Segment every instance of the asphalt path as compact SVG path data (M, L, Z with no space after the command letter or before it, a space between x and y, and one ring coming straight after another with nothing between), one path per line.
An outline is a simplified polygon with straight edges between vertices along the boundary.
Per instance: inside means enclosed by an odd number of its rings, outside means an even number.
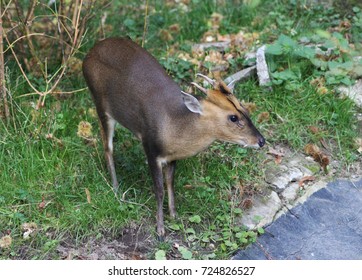
M258 238L256 242L245 249L238 252L233 259L246 260L269 260L267 259L279 260L362 260L362 178L356 181L340 180L329 183L326 188L321 189L310 196L306 202L291 209L288 213L283 215L270 225L265 228L265 233Z

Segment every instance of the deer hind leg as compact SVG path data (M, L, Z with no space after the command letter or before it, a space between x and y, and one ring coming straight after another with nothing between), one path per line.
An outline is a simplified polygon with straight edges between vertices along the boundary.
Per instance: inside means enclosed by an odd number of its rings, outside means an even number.
M153 182L153 189L155 194L157 210L156 214L157 230L158 240L163 241L165 236L164 217L163 209L164 193L164 183L163 168L162 163L157 157L157 153L154 145L151 141L143 140L142 142L147 158L148 164L152 178Z
M113 139L115 126L116 122L113 118L108 115L104 114L100 115L99 113L99 117L101 125L101 131L104 148L107 167L111 176L112 184L114 191L117 192L118 190L118 183L116 175L114 160L113 155Z
M171 161L173 162L168 163L164 166L165 180L166 185L168 194L168 202L169 212L172 219L176 218L176 212L174 194L174 176L176 165L176 161Z

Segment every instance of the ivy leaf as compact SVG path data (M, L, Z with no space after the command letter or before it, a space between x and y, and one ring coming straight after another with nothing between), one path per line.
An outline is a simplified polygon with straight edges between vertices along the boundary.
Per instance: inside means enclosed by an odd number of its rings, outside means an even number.
M201 217L198 215L196 215L189 218L189 220L190 222L199 224L201 221Z
M135 21L133 19L127 18L129 19L125 19L123 23L125 26L131 29L136 25Z
M288 69L280 72L276 72L272 73L272 75L275 79L287 81L285 80L296 80L297 78L297 76L292 70Z
M212 254L207 254L203 256L204 261L205 260L213 259L217 256L216 255L215 253L210 253Z
M274 43L276 44L269 45L266 50L267 55L268 54L275 55L282 55L283 53L283 49L281 45L278 43Z
M172 224L168 227L171 229L176 231L180 230L180 226L177 224Z
M298 46L298 43L294 40L288 36L287 36L283 34L281 35L280 35L277 41L282 46L283 52L284 53L286 54L294 52L295 48L296 50Z
M305 58L310 59L312 59L315 55L316 54L315 49L311 48L312 47L298 46L299 47L295 49L295 55Z
M342 83L347 86L351 86L353 84L351 79L348 77L344 77L339 81Z
M191 252L186 248L182 246L181 245L178 249L178 250L181 254L183 259L188 260L192 259L192 252Z
M196 234L195 230L192 228L187 228L185 232L189 234Z
M158 260L166 260L166 252L163 250L158 250L155 254L155 259Z
M239 208L235 208L233 212L234 212L234 214L238 215L242 214L242 210Z
M210 241L211 240L207 237L203 237L201 241L205 243L209 243Z

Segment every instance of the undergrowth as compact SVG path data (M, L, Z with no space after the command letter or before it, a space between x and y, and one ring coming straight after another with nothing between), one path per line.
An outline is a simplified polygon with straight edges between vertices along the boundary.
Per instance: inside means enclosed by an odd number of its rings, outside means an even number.
M90 21L81 46L75 57L82 59L91 46L101 37L128 36L144 46L155 56L182 88L188 90L197 72L209 73L222 62L227 67L221 71L224 78L250 64L243 56L263 44L268 44L267 57L272 78L270 85L274 90L259 86L255 78L236 85L235 93L239 99L254 104L253 120L266 138L268 146L283 144L301 152L307 143L318 143L322 138L330 148L334 158L341 161L341 169L359 158L355 144L357 136L354 117L357 110L352 102L338 93L336 87L341 84L351 85L361 73L361 64L353 58L360 52L362 28L361 7L356 6L348 13L340 12L333 6L326 8L315 4L302 5L300 1L245 1L203 1L149 1L147 16L144 1L114 1ZM37 97L22 95L31 91L10 55L6 53L6 84L11 96L10 104L11 120L0 122L0 238L10 236L11 243L0 248L0 259L33 259L60 258L57 254L57 246L69 238L79 245L93 237L98 240L121 237L124 228L145 225L149 234L155 239L154 217L155 206L150 177L141 144L125 129L117 128L115 139L115 156L117 175L121 179L122 201L116 198L110 186L99 135L98 123L88 91L64 95L54 94L47 97L44 107L36 110ZM179 219L166 221L168 236L165 243L154 243L146 254L149 259L171 257L185 259L225 259L237 250L256 240L257 235L263 233L263 228L251 232L238 223L243 212L244 197L240 191L240 185L250 192L262 194L264 152L250 151L228 144L214 143L209 149L192 158L179 162L176 174L176 203ZM231 35L244 40L242 44L219 53L209 50L200 55L192 53L192 45L218 37ZM79 71L62 79L62 87L71 91L86 86ZM82 121L87 124L88 137L80 137L79 125ZM268 112L268 118L257 119L262 112ZM30 230L24 227L30 223L34 229ZM309 127L318 127L318 134Z

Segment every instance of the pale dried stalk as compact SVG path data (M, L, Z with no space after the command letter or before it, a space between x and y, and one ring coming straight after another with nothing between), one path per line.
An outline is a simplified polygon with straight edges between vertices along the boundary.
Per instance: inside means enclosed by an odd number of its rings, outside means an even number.
M145 0L145 9L144 26L142 41L142 45L140 46L144 47L145 43L147 30L148 24L147 18L148 16L148 7L149 5L148 0Z
M13 47L15 43L21 39L26 38L32 56L39 62L40 61L36 54L33 43L30 37L37 35L45 36L51 38L57 39L57 38L41 33L35 33L31 34L27 22L32 21L35 7L37 1L33 0L29 9L28 10L25 21L25 34L11 43L8 38L4 36L9 46L8 49L10 49L13 56L25 80L34 92L21 96L32 95L34 94L39 95L37 109L44 106L46 96L55 90L64 76L69 58L75 55L80 46L82 41L81 37L85 29L85 24L88 14L81 20L81 13L83 4L83 0L77 0L73 9L72 22L73 35L63 20L67 16L57 14L56 17L58 21L58 25L59 33L62 34L62 30L66 32L70 42L69 44L62 40L61 45L64 47L63 52L62 64L56 72L56 73L49 78L46 72L44 65L41 70L47 86L50 85L45 91L39 91L29 79L25 72ZM18 2L14 1L17 12L20 18L21 12L22 14L21 8ZM84 89L72 91L73 92L77 92ZM11 18L9 18L9 22L11 22Z
M5 71L4 65L4 61L3 40L3 35L2 16L3 16L2 11L2 4L0 0L0 16L1 14L0 21L0 99L2 99L3 107L4 112L3 113L6 119L9 119L10 115L7 98L8 100L7 93L5 83L5 75L4 71Z

